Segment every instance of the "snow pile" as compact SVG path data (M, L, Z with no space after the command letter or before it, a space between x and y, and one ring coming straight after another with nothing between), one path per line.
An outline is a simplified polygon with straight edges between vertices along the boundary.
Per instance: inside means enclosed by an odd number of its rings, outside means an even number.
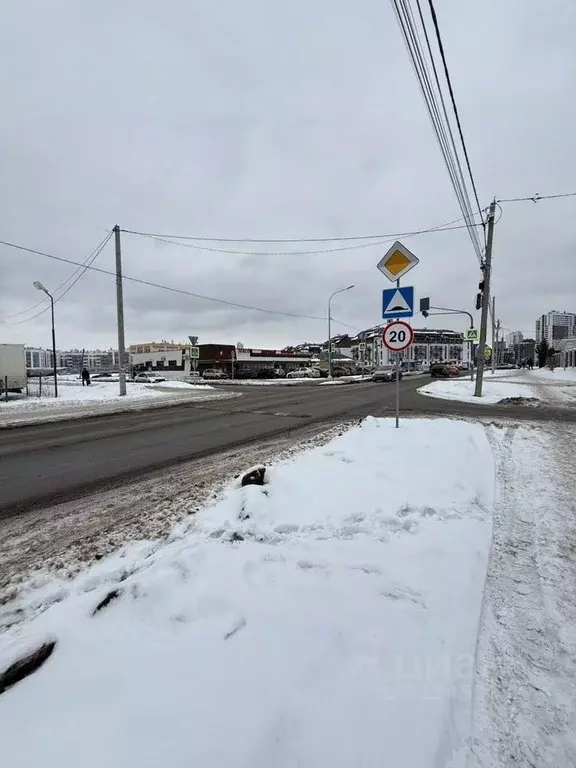
M492 381L490 374L486 374L483 381L483 393L481 399L474 396L475 382L463 378L437 380L418 389L418 393L437 398L479 404L495 404L505 399L518 397L527 398L535 398L536 396L531 386L510 381L505 382L500 379Z
M482 426L458 421L413 419L395 431L390 420L369 419L329 444L268 470L265 486L233 487L222 501L191 518L166 546L142 544L110 558L71 583L58 583L18 607L37 610L36 619L5 632L0 648L0 669L31 638L55 637L55 651L39 670L0 695L0 741L4 763L12 768L33 768L41 755L43 768L189 766L304 768L366 766L442 767L463 756L469 736L475 641L490 540L494 476L491 453Z
M215 388L205 383L196 383L196 381L189 382L176 379L168 380L161 382L144 385L146 388L154 390L163 389L175 389L188 391L203 390L212 390Z
M198 390L209 390L214 388L207 385L190 384L180 381L168 381L155 384L142 384L128 381L126 385L126 395L120 398L118 382L110 381L94 380L90 386L83 386L76 380L59 380L58 387L58 398L51 397L20 397L7 401L0 401L0 410L6 409L21 410L33 410L45 408L55 408L73 405L88 405L139 400L149 398L158 398L170 396L170 390L188 391L192 393Z

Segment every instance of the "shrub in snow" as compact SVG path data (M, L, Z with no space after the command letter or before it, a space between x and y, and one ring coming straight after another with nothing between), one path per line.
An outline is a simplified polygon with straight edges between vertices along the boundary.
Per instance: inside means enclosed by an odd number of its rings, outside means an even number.
M246 471L242 476L241 481L241 487L249 485L264 485L266 481L266 467L263 465L258 465Z

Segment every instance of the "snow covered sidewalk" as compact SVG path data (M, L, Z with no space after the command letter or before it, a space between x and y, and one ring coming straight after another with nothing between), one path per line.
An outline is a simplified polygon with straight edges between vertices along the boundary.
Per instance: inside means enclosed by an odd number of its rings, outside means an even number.
M33 646L55 641L54 651L41 668L0 695L0 739L3 763L12 768L45 768L141 768L205 766L267 768L352 768L432 768L462 765L470 734L474 658L481 602L490 544L494 480L492 455L482 425L450 420L406 420L397 431L389 420L369 419L330 443L270 469L266 486L232 487L224 500L198 514L176 532L168 545L153 543L127 549L70 582L53 582L18 605L31 620L13 627L0 639L0 672Z
M509 398L519 398L533 399L540 404L555 407L576 407L576 371L559 369L552 371L545 369L531 371L525 370L499 370L493 374L489 371L485 372L483 384L483 398L474 397L475 383L466 378L438 380L422 387L417 391L427 396L477 404L495 404Z
M483 393L481 399L474 396L475 383L468 378L448 379L437 380L418 389L421 394L436 398L485 405L495 404L509 398L537 398L537 394L532 387L522 381L504 381L502 377L492 378L491 373L486 373L483 382Z
M555 422L541 426L489 426L488 432L498 468L498 493L494 515L494 541L486 587L478 655L478 670L474 712L475 730L470 768L514 767L571 768L576 765L576 469L574 465L576 442L573 426Z

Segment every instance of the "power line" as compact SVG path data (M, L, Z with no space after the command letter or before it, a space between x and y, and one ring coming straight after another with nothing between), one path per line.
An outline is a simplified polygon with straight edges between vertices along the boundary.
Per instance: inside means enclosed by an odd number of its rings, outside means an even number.
M175 245L196 250L235 255L264 256L287 256L314 255L354 250L362 248L378 246L391 242L400 237L408 237L430 233L463 229L468 228L469 224L454 226L440 226L418 231L394 233L389 234L386 239L376 241L325 249L320 249L305 251L250 251L231 249L225 249L199 245L188 241L180 242L176 239L168 239L162 236L125 230L120 231L171 245ZM472 226L484 226L475 222Z
M456 103L453 89L442 42L438 21L434 5L433 0L428 0L428 2L440 53L454 113L465 158L478 210L480 212L481 208L475 183L471 168L469 157L464 137L458 110Z
M447 113L445 108L441 111L438 101L439 97L443 105L442 91L436 74L436 89L434 88L427 61L416 26L413 12L409 0L391 0L424 101L439 146L456 196L466 224L471 241L479 261L482 262L482 248L475 226L474 217ZM427 39L430 62L434 65L431 48ZM425 25L422 24L425 36L426 32Z
M87 263L91 264L112 236L110 231L103 239L90 253L86 258L81 266L75 270L53 290L54 295L79 272L83 267ZM46 298L41 300L22 311L5 315L1 322L5 322L6 318L19 317L50 301ZM76 280L55 302L64 296L77 281ZM49 309L49 302L47 308L30 319L33 319ZM11 325L21 324L19 323L8 323ZM86 272L84 270L80 277ZM23 320L22 322L27 322L27 320Z
M220 238L194 237L190 235L163 235L150 232L140 232L130 229L122 229L121 232L146 238L171 245L179 245L201 251L210 251L216 253L226 253L247 256L307 256L317 254L351 250L384 244L400 237L411 237L428 234L434 232L445 232L457 229L467 229L469 224L453 226L457 221L462 221L462 217L449 222L425 229L414 230L407 232L394 232L378 235L363 235L356 237L352 237L317 239L257 240L253 239L235 240L231 238ZM213 248L189 242L191 240L196 240L200 242L257 243L299 243L322 242L340 242L354 240L370 240L374 238L380 238L374 242L351 245L335 248L328 248L309 251L246 251L224 248ZM484 224L473 222L472 226L478 227ZM178 240L186 241L181 244Z
M123 280L125 280L140 284L165 290L175 293L238 308L272 314L305 319L326 321L326 317L308 315L258 307L216 298L203 295L142 279L125 275L123 275ZM6 241L0 240L0 244L25 252L46 257L53 260L78 266L85 266L85 269L115 277L117 273L107 270L92 266L83 265L72 260L50 254Z
M537 193L530 197L526 197L503 199L498 199L497 202L500 203L514 202L529 201L536 203L542 200L555 199L561 198L572 197L576 196L576 192L569 192L571 193L566 193L547 195L540 195Z
M68 294L68 293L83 276L97 258L112 236L113 232L109 232L103 240L92 252L86 261L78 265L79 269L75 270L71 277L80 272L76 278L60 295L54 298L54 304L56 304ZM35 319L45 313L50 309L50 304L35 315L15 322L0 321L4 324L12 326L25 323ZM70 277L59 286L55 292L70 279Z

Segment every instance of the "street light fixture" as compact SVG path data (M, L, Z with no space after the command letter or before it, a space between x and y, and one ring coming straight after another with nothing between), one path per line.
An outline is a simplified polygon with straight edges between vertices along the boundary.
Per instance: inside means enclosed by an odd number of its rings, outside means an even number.
M332 355L331 332L331 302L333 297L340 293L353 289L356 285L350 285L350 286L340 289L332 293L329 298L328 303L328 378L331 379L332 377Z
M54 376L54 382L55 398L59 397L58 396L57 373L56 344L55 335L54 308L54 302L53 297L42 283L38 281L34 281L33 285L37 289L45 293L49 297L51 304L51 313L52 335L53 370Z

